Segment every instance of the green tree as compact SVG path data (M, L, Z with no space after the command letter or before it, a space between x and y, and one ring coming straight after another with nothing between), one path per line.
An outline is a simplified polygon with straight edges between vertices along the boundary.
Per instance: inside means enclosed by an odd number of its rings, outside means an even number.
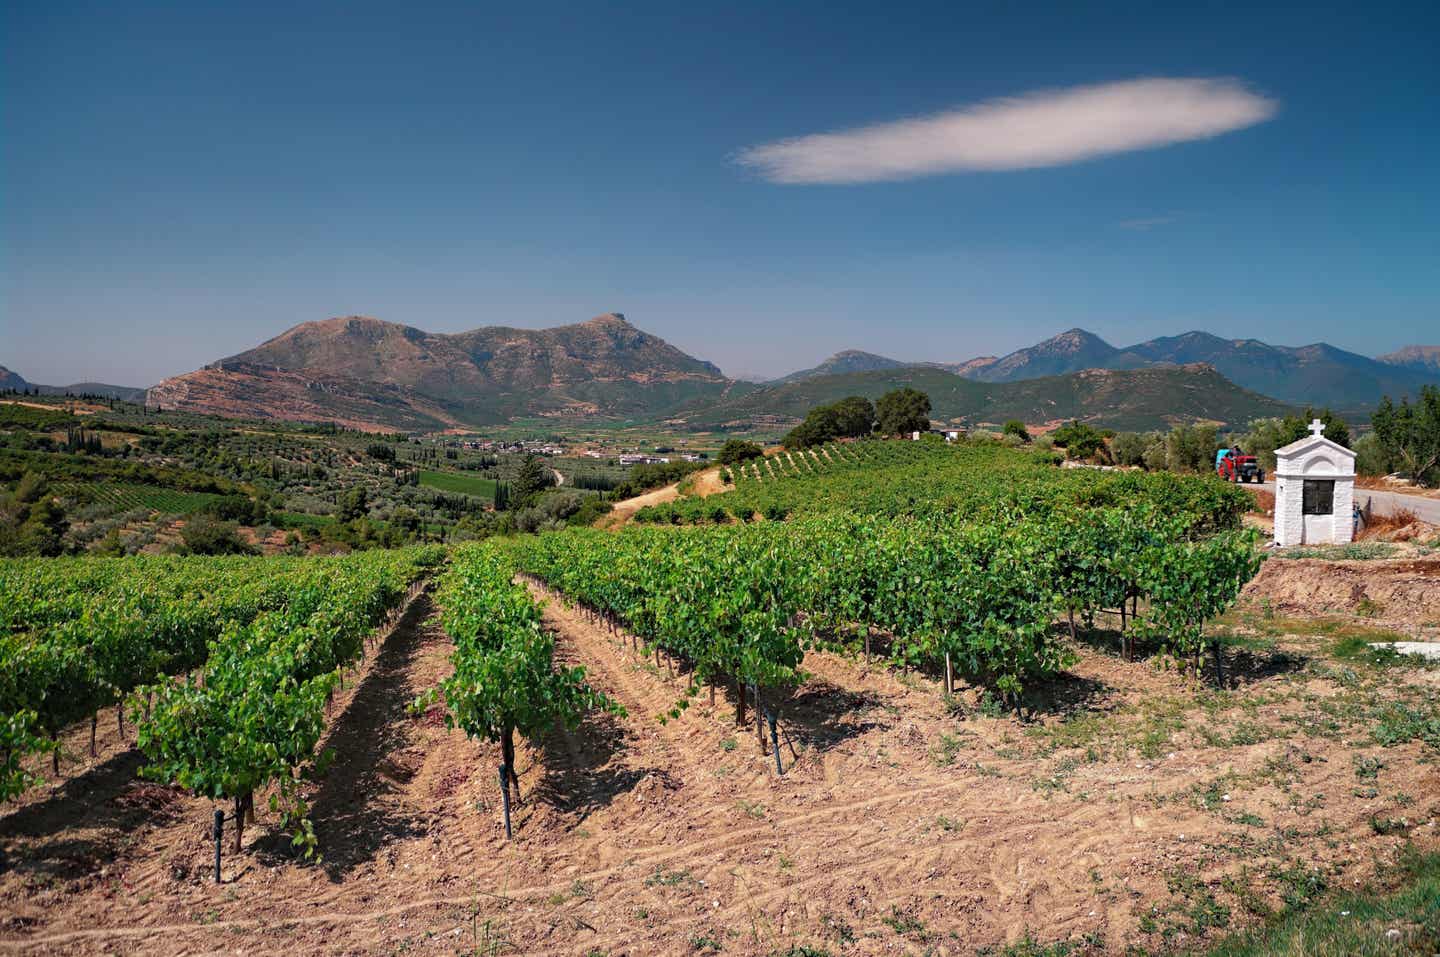
M1219 446L1218 430L1212 425L1179 425L1165 435L1166 468L1175 472L1195 472L1204 473L1213 470L1215 454Z
M1406 397L1397 407L1387 395L1371 418L1372 428L1386 456L1396 463L1418 483L1427 486L1440 485L1440 387L1423 386L1416 404L1411 405Z
M1288 440L1285 444L1304 438L1310 434L1309 427L1312 420L1318 418L1324 425L1324 437L1348 448L1351 447L1351 436L1347 423L1328 408L1317 410L1307 406L1302 417L1288 416L1284 419L1285 436Z
M1012 419L1005 422L1002 429L1002 435L1013 435L1025 443L1031 442L1031 436L1024 423L1017 419Z
M822 444L833 440L840 434L838 417L834 406L818 406L810 411L802 422L782 438L782 444L788 449L800 449Z
M718 463L722 465L730 465L735 464L763 456L763 450L759 444L738 439L729 439L719 451L717 458Z
M68 523L63 510L51 495L48 483L42 475L29 471L21 477L14 492L8 495L0 495L0 556L32 556L53 557L65 552L64 536L68 528Z
M1309 423L1317 417L1325 424L1324 436L1346 447L1351 447L1351 435L1347 424L1329 409L1316 410L1307 407L1303 415L1291 415L1281 418L1256 419L1249 423L1249 431L1233 440L1245 453L1256 456L1267 471L1273 471L1276 465L1274 451L1309 435Z
M181 531L182 551L189 554L206 555L249 554L254 550L237 535L237 527L234 523L222 521L209 514L201 513L190 517Z
M532 453L525 456L510 491L513 507L518 508L526 507L545 489L554 484L554 477L550 469L546 467L539 457Z
M1050 437L1056 445L1064 447L1068 458L1075 459L1085 459L1094 455L1105 444L1102 434L1087 424L1074 420L1051 433Z
M1111 441L1111 452L1116 464L1124 466L1144 466L1146 450L1154 440L1152 435L1143 434L1134 432L1120 432Z
M346 491L341 497L338 504L337 517L342 522L350 522L368 515L368 491L363 485L356 485Z
M33 471L27 471L21 478L14 493L14 497L17 502L27 505L35 503L48 494L49 486L44 476Z
M870 434L874 429L876 418L876 409L868 399L860 396L851 396L843 399L833 405L838 436L847 437L862 437Z
M1360 475L1377 476L1386 475L1395 470L1394 460L1382 443L1378 435L1373 430L1357 438L1353 447L1356 454L1356 470Z
M69 526L63 510L53 499L47 496L33 503L30 507L28 517L19 529L20 554L54 557L63 554L65 550L63 537Z
M401 529L412 534L420 530L422 522L420 516L414 509L407 507L395 509L390 520L392 524Z
M928 395L912 388L907 387L887 392L876 403L877 430L886 435L901 435L917 431L927 431L930 426L929 414L931 410L931 403Z

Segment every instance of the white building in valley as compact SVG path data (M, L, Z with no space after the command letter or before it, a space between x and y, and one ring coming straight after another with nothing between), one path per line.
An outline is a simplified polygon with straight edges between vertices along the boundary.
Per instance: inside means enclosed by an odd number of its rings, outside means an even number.
M1276 450L1275 541L1280 546L1304 544L1342 544L1352 541L1355 464L1356 453L1323 436L1324 425L1317 419L1310 424L1311 435Z

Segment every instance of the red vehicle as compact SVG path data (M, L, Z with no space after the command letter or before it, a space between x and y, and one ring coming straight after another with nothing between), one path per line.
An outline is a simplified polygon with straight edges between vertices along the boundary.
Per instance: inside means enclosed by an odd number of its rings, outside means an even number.
M1219 476L1227 481L1236 482L1249 482L1264 483L1265 473L1255 456L1243 454L1239 448L1219 449L1216 458L1216 471Z

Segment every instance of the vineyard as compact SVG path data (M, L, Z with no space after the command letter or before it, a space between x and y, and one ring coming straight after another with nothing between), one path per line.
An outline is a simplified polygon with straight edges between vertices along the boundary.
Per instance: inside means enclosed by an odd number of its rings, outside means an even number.
M126 703L139 726L137 744L148 760L143 775L216 799L234 800L236 847L254 790L276 782L284 799L297 769L314 759L328 698L381 619L395 608L422 571L442 556L436 549L370 553L345 559L144 558L104 560L19 560L0 563L0 606L5 609L7 628L0 651L0 728L3 732L0 794L13 799L41 781L26 759L37 753L50 752L53 773L59 773L58 733L69 724L89 718L92 744L101 709L114 704L117 724L123 730ZM302 804L286 809L298 842L314 850Z
M0 941L52 953L237 949L387 953L430 947L444 953L845 955L895 953L1170 953L1320 902L1327 890L1367 878L1370 861L1398 868L1405 840L1429 847L1440 723L1431 668L1353 653L1360 626L1308 626L1233 608L1261 561L1254 535L1240 523L1246 494L1216 480L1057 468L1046 455L983 444L855 442L755 459L733 468L730 491L643 509L621 529L573 528L458 545L323 557L3 560L0 564L1 899L17 920L0 926Z
M617 536L586 530L543 536L516 549L521 568L680 661L699 683L733 682L742 708L745 687L759 700L767 689L793 688L803 678L799 666L808 647L857 652L854 636L878 629L885 639L887 657L897 666L945 670L945 691L953 691L953 672L994 688L1005 700L1015 700L1027 682L1055 675L1070 661L1055 622L1060 614L1092 624L1100 612L1145 606L1145 617L1131 616L1130 626L1184 660L1198 663L1205 621L1224 611L1259 566L1251 534L1234 531L1194 539L1196 527L1216 522L1216 516L1175 516L1148 508L1052 513L1046 521L968 522L942 512L921 519L841 516L698 530L630 529Z
M59 483L56 490L61 494L89 502L100 502L120 511L144 510L170 514L186 515L201 511L221 501L225 496L206 492L191 492L143 485L120 483Z
M1231 528L1251 503L1246 492L1231 486L1168 473L1116 472L1091 469L1060 469L1050 454L1013 449L994 443L970 443L862 441L780 453L744 463L731 471L734 490L702 499L684 499L640 510L634 519L644 523L678 524L775 519L840 510L885 515L952 513L972 519L1005 519L1016 516L1042 516L1056 508L1124 506L1144 502L1173 514L1205 519L1207 529Z
M459 472L421 470L419 474L419 483L424 486L446 492L464 494L488 500L494 500L497 482L493 479Z

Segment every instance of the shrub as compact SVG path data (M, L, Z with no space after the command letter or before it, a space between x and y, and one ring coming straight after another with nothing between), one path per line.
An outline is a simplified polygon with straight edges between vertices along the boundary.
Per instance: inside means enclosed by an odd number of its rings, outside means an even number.
M210 515L202 513L191 517L181 531L182 546L177 550L184 554L209 555L252 554L254 550L237 535L237 526L233 523L220 520Z
M1054 443L1065 448L1067 456L1072 459L1083 459L1091 457L1104 445L1104 438L1099 432L1088 425L1075 420L1051 433L1051 438Z
M752 442L736 439L730 439L723 446L717 456L717 462L722 465L732 465L763 456L763 450L760 445Z

